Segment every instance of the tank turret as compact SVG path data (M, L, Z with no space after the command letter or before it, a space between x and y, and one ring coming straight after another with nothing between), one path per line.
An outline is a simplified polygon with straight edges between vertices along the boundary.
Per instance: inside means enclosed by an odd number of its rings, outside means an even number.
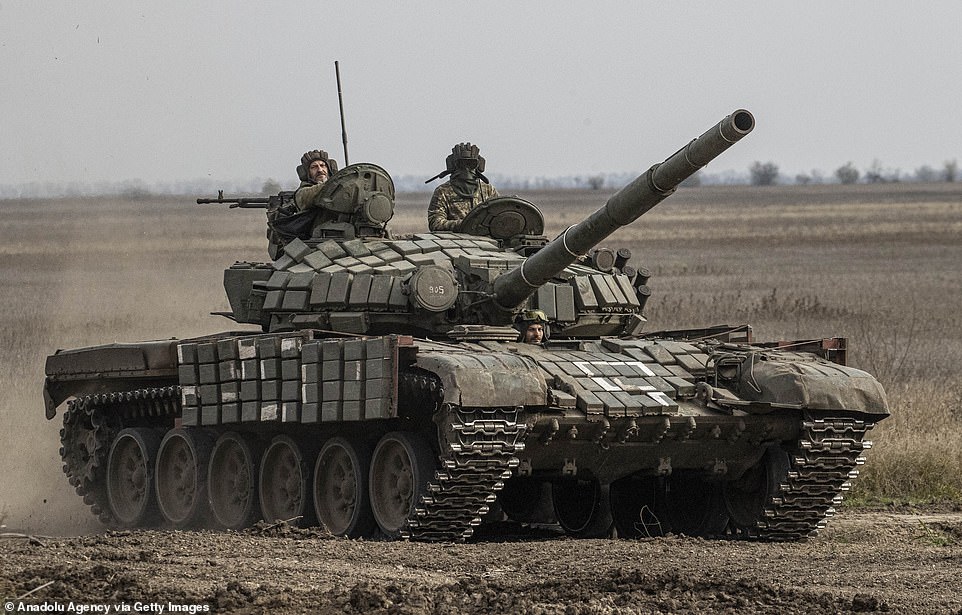
M466 218L459 233L445 232L423 233L407 237L390 237L385 227L393 212L394 185L385 171L374 165L352 165L336 173L328 182L312 233L292 238L275 252L278 257L272 264L238 263L225 273L225 284L232 308L231 317L240 322L260 323L267 331L319 328L354 334L399 333L459 338L498 336L496 328L511 324L518 311L539 307L551 317L553 334L561 338L636 332L644 320L641 314L648 291L631 266L626 266L627 254L595 247L616 230L634 221L670 194L684 180L751 131L755 125L752 114L739 109L661 163L655 165L609 199L600 209L550 242L543 235L543 216L535 205L517 197L501 197L482 204Z

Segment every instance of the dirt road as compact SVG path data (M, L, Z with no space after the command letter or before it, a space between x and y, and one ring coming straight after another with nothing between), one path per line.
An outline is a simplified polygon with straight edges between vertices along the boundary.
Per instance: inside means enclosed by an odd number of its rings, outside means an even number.
M797 544L771 544L672 537L638 540L570 540L545 531L527 533L526 540L488 537L465 544L424 544L372 542L331 539L316 530L299 530L284 526L236 534L203 532L118 532L67 538L5 536L1 543L0 595L6 602L40 587L25 599L28 604L123 604L132 609L173 605L213 612L269 613L330 612L365 613L847 613L851 612L962 613L962 514L917 514L844 511L816 538ZM12 612L26 612L17 603Z

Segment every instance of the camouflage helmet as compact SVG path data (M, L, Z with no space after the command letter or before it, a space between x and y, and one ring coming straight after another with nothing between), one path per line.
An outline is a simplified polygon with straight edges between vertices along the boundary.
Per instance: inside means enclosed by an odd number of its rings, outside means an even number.
M462 166L474 167L479 172L483 173L485 165L485 159L480 155L478 146L472 144L468 143L459 143L452 148L452 153L446 157L446 170L451 174L458 166Z
M522 323L526 325L534 323L548 324L548 320L545 312L539 309L533 310L525 310L519 313L516 318L516 322L520 324Z
M301 160L301 164L296 167L297 175L301 181L309 181L309 175L308 171L311 163L317 160L321 160L325 162L328 168L329 175L336 173L338 169L336 161L328 156L327 152L323 150L312 150L303 154Z
M485 159L480 155L478 146L468 142L455 145L452 149L452 153L447 156L445 161L447 169L424 182L427 183L447 176L454 172L458 167L470 168L474 170L479 178L486 183L490 183L483 173L485 168Z
M525 310L519 313L515 319L514 327L519 333L519 341L524 341L524 336L528 327L533 324L543 324L544 338L542 339L547 340L550 336L550 331L549 322L544 311L538 309L533 310Z

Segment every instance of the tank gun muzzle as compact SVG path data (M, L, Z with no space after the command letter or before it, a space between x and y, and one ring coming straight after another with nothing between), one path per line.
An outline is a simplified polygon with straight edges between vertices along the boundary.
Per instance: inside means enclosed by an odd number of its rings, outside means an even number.
M600 208L583 221L568 228L516 268L497 278L493 285L493 307L506 319L540 287L617 230L631 223L675 191L678 185L750 132L756 123L748 110L738 109L713 127L661 163L657 164L616 193Z

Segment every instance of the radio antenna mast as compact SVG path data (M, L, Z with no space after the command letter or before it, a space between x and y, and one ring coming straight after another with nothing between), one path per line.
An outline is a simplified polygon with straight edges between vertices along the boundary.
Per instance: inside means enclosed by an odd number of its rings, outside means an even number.
M335 60L335 67L339 108L342 133L342 138L344 154L344 160L345 166L349 165L348 149L347 145L348 141L345 123L344 110L342 92L339 68L339 63Z

